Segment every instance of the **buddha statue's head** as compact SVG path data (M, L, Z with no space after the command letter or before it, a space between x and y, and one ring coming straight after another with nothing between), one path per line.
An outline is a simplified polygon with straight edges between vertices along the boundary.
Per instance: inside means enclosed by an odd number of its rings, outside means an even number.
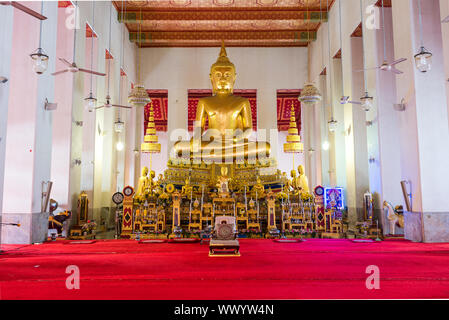
M296 172L297 171L293 170L291 172L291 177L294 178L296 177Z
M231 62L227 56L226 50L223 41L221 50L216 62L211 66L210 77L213 89L213 94L222 93L220 94L232 93L236 77L235 65Z
M148 168L147 167L143 167L142 170L142 177L146 177L148 174Z
M303 175L305 174L305 170L303 165L299 165L298 167L298 171L299 175Z
M152 179L156 176L155 171L151 170L150 173L150 178Z

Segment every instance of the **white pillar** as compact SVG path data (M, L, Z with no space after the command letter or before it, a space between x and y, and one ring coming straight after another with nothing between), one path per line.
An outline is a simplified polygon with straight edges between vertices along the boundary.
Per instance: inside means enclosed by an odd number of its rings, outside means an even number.
M10 76L12 48L13 22L13 8L9 6L0 6L0 19L3 25L0 31L0 41L3 45L0 48L0 55L5 63L0 64L0 75L8 79L7 83L0 83L0 112L3 116L8 114L8 105L10 84L9 80ZM4 190L5 159L7 126L7 117L0 117L0 190ZM2 222L3 192L0 192L0 223ZM2 241L2 228L0 225L0 244Z
M12 45L13 55L11 61L11 82L9 104L6 149L6 160L5 165L8 169L5 173L5 183L3 209L3 222L20 222L21 228L3 228L2 241L6 243L32 243L36 241L41 242L46 238L45 229L48 217L41 211L42 182L50 181L51 159L52 121L52 112L44 109L45 99L54 102L54 78L50 73L54 71L56 50L57 8L57 2L44 2L43 10L48 19L42 22L42 47L50 57L48 69L43 75L37 75L32 69L32 64L28 54L37 48L39 37L39 20L34 19L19 11L14 11L14 39ZM41 11L41 2L31 5L34 10ZM23 27L27 24L31 29Z
M363 217L363 194L369 190L368 165L366 138L366 118L365 111L358 105L347 104L339 107L344 109L344 127L346 162L346 197L348 210L349 224L354 227L355 222ZM363 94L363 73L356 73L355 70L362 68L361 59L361 39L350 36L359 24L356 19L350 19L358 16L360 21L360 1L344 1L342 4L342 58L343 86L340 95L349 96L351 100L358 101ZM353 23L344 23L349 21Z
M396 95L396 78L405 81L404 75L398 75L380 70L367 71L368 90L370 95L374 97L374 103L372 109L367 114L367 119L370 123L367 127L368 155L372 160L369 164L369 173L370 191L374 196L374 207L385 235L389 233L389 225L382 210L384 200L395 206L403 203L400 183L401 179L401 169L400 156L398 152L398 146L400 145L399 132L398 112L394 110L393 104L398 103ZM383 29L371 30L365 29L365 43L367 48L365 52L368 67L379 66L384 62L384 52ZM399 58L394 56L394 49L392 23L391 8L385 8L386 61L391 62ZM397 68L402 69L404 64L398 64Z
M401 155L402 179L411 181L413 197L413 206L412 211L405 214L405 237L414 241L435 242L449 242L449 200L446 190L449 167L446 162L449 157L449 140L448 115L446 91L446 77L444 71L444 64L439 4L438 0L422 0L424 45L433 53L433 67L431 71L424 74L419 72L414 65L413 55L419 51L420 46L417 1L403 1L393 2L393 22L395 45L395 56L409 58L402 70L406 72L403 78L410 81L396 79L398 99L404 97L407 101L407 110L400 114L401 141L400 145Z

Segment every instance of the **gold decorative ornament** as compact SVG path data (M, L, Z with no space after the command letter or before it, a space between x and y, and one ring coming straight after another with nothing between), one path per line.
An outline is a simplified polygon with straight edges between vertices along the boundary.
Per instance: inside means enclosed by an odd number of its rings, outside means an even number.
M170 183L170 185L169 183L166 187L166 191L171 194L172 193L176 190L175 189L174 185Z
M286 138L287 143L284 144L284 152L287 153L302 153L303 151L303 145L301 142L301 138L299 134L296 122L295 115L295 109L293 104L292 102L291 109L290 125L288 130L288 134Z
M312 105L322 100L322 97L319 91L315 86L313 83L307 83L301 92L301 93L298 99L300 102L306 105Z
M130 93L128 97L128 102L136 107L142 107L146 105L151 102L151 100L144 86L140 84L136 84L138 85L134 85L134 86Z

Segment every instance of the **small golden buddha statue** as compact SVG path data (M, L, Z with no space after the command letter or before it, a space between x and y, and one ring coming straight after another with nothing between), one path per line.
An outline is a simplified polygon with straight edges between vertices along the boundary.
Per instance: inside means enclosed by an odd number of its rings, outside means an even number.
M229 192L229 182L230 178L228 176L228 169L226 166L222 166L221 169L221 176L218 178L216 186L219 192L225 194Z
M223 42L217 61L211 66L210 78L213 89L213 96L200 99L198 103L196 118L194 125L194 137L190 141L178 141L174 146L175 153L178 157L189 158L195 162L202 161L223 163L222 162L231 160L235 162L249 159L253 160L269 158L271 149L269 142L252 142L248 141L252 131L252 120L251 107L248 99L233 95L233 89L236 77L235 65L228 58ZM205 129L206 118L208 122L208 130Z
M299 165L298 168L299 177L297 178L299 189L300 189L302 193L308 193L310 192L309 187L308 179L306 175L305 174L305 170L303 165Z
M182 186L181 193L182 196L186 196L190 199L192 195L193 191L193 187L190 183L189 179L187 179L185 180L185 184L186 185Z
M147 167L143 167L142 169L141 176L139 179L138 185L135 196L134 197L136 200L141 201L144 199L146 192L147 189L149 185L148 172L149 171Z
M148 179L148 183L145 194L147 195L148 194L152 195L154 192L156 187L156 183L152 180L155 178L155 171L151 170Z
M288 184L289 189L295 194L297 194L299 191L299 187L298 183L296 170L292 170L291 173L291 179Z
M251 194L259 199L264 197L264 194L265 190L264 186L261 182L261 181L260 177L257 177L256 183L253 187L252 192Z

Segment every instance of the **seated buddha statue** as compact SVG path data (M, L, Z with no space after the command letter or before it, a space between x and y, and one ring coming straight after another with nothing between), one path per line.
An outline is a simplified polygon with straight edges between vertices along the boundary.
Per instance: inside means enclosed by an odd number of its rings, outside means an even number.
M152 194L155 193L157 184L153 179L155 178L155 171L151 170L148 179L148 184L146 190L146 194L154 195Z
M298 194L300 190L299 187L297 175L296 170L292 170L291 173L291 179L288 184L289 189L291 190L293 194Z
M251 194L252 196L257 198L258 199L263 198L265 194L264 195L265 190L264 186L261 182L261 181L260 177L257 177L256 183L253 187Z
M228 169L226 166L222 166L224 167L221 167L221 173L220 177L218 177L216 186L219 193L224 195L228 193L229 193L229 182L230 178L228 176Z
M190 180L188 179L185 180L185 184L186 185L182 186L181 193L181 195L186 197L190 199L191 199L193 191L193 187L190 183Z
M210 77L213 89L213 96L199 99L194 126L194 135L190 141L178 141L174 146L174 150L177 157L188 158L195 163L200 161L221 163L225 161L234 162L252 161L269 158L271 148L269 142L254 142L248 140L252 132L253 123L250 103L248 99L233 95L233 89L236 77L235 65L228 58L223 42L217 61L211 66ZM205 131L206 119L208 120L208 129Z

